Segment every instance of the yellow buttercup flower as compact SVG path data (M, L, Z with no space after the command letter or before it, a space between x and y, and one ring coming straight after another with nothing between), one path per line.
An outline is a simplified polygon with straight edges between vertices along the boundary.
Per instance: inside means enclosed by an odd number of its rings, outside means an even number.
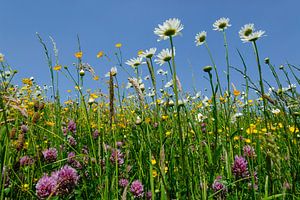
M247 143L251 143L251 141L252 140L248 139L243 140Z
M55 125L55 123L50 121L46 121L45 123L47 126L51 126L51 127Z
M29 184L22 184L21 189L23 192L27 192L29 189Z
M163 115L162 118L163 122L164 121L168 119L168 115Z
M102 51L98 52L97 57L98 58L99 58L103 57L104 53L105 52Z
M99 80L99 76L95 75L97 76L93 76L93 80L98 81Z
M122 44L120 43L118 43L116 44L115 45L116 48L121 48L122 46Z
M158 175L157 171L155 170L152 171L152 176L155 177Z
M242 93L240 91L236 90L233 91L234 96L238 96Z
M57 65L53 67L53 70L57 71L61 69L63 67L61 65Z
M91 98L96 99L100 96L96 95L98 94L92 93L90 95Z
M83 54L83 53L84 52L81 51L77 52L74 54L76 58L80 58L78 59L82 58Z
M152 165L155 165L157 163L155 159L152 159L151 161Z

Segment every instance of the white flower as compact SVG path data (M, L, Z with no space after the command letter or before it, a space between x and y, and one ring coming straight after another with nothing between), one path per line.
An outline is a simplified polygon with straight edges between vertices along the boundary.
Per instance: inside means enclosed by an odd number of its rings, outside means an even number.
M168 73L168 71L164 71L163 69L159 69L158 71L157 69L157 74L160 75L167 75Z
M232 116L231 121L233 123L235 123L237 119L243 116L243 114L239 112L237 113L236 113Z
M95 99L91 97L90 97L88 101L88 104L91 105L91 104L95 103Z
M116 67L112 67L110 71L105 74L105 77L110 77L110 75L111 73L113 77L114 76L117 74L117 68Z
M184 26L182 25L180 20L175 18L167 20L163 23L163 25L158 24L158 28L155 28L154 33L160 37L157 41L169 39L169 37L179 35L177 34L181 34L180 31L183 30Z
M280 113L280 109L276 108L278 109L272 109L271 113L272 111L272 113L277 115L278 114Z
M170 80L170 81L166 83L164 87L167 88L171 87L172 85L173 87L173 80Z
M155 53L157 49L155 48L151 48L148 50L146 50L142 52L139 56L139 57L146 58L152 58Z
M143 58L141 57L136 57L138 58L133 58L129 60L128 60L124 63L134 68L142 64L143 64L142 61Z
M0 54L0 62L3 62L4 60L4 56L1 52Z
M204 44L204 43L206 39L207 33L205 31L201 31L203 32L198 32L200 33L196 34L195 39L196 46L200 46L200 45Z
M3 74L3 76L7 79L9 79L11 75L11 71L5 71Z
M198 92L194 95L196 96L191 97L192 100L196 100L196 99L200 98L201 94L201 92Z
M229 23L230 19L229 18L225 18L223 17L215 21L213 25L214 29L212 30L222 31L226 29L232 25L230 24Z
M153 90L147 94L147 96L152 97L156 96L155 95L155 90Z
M172 58L172 50L170 49L164 49L157 55L157 59L155 59L155 62L161 66L166 62L170 61ZM175 47L174 49L174 57L175 55Z
M141 85L140 83L140 88L143 92L145 90L145 86L143 82Z
M239 32L240 39L244 42L251 42L255 41L264 35L265 31L259 30L260 31L255 31L254 24L247 24L243 26Z
M144 77L144 80L149 80L150 78L150 76L148 75Z
M132 87L133 87L131 83L129 82L127 82L126 89L128 89Z
M198 113L196 117L196 120L199 122L203 122L206 118L207 120L207 116L205 116L201 113Z

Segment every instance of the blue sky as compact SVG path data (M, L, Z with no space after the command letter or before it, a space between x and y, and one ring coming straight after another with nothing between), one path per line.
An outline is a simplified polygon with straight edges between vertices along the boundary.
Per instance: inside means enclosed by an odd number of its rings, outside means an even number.
M102 77L114 64L96 58L97 52L101 50L112 56L116 50L114 45L119 42L123 44L122 50L124 60L135 57L138 50L157 46L159 52L163 48L169 47L168 41L157 42L157 36L153 34L153 29L167 19L175 17L180 19L184 25L183 35L175 38L177 68L179 77L185 90L192 91L192 70L195 77L195 88L202 91L208 87L208 81L202 77L206 75L202 71L203 66L212 64L204 46L196 47L194 41L195 34L203 30L207 31L207 40L217 64L218 69L223 81L226 81L223 72L226 68L225 57L222 34L212 30L212 25L215 20L221 17L229 17L232 25L227 31L229 47L229 57L231 65L242 68L241 62L236 52L238 48L245 57L249 68L249 72L254 81L258 80L256 66L251 44L245 44L240 41L238 34L240 27L247 23L254 23L257 29L265 30L267 36L258 41L259 49L262 61L265 57L270 57L272 63L278 66L288 61L296 65L300 63L299 49L300 45L300 19L298 10L300 2L296 0L254 0L250 1L238 0L230 0L226 1L214 0L207 1L199 0L154 0L150 1L124 0L112 0L108 1L94 0L81 1L77 0L53 0L49 1L33 0L24 1L12 0L1 0L1 11L0 52L4 54L9 64L19 71L17 79L33 76L39 84L50 84L50 78L46 60L42 48L37 39L35 33L39 32L51 48L48 36L52 36L56 41L59 51L59 60L61 64L71 66L76 60L73 55L77 50L77 33L80 37L81 43L84 54L83 60L93 66L97 74ZM61 77L60 82L61 92L74 88L70 82ZM96 82L92 80L87 80L87 87L93 88L100 87L104 89L106 86L104 82ZM240 74L232 71L232 81L239 87L243 80ZM263 64L264 79L271 80L270 72L267 66ZM125 73L119 68L120 79L125 82L127 78ZM147 67L142 66L145 76ZM163 70L168 68L164 65Z

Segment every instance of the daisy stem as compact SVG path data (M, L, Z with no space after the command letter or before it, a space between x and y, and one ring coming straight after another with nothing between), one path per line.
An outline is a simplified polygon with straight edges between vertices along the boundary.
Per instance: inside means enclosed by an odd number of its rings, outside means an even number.
M265 125L267 130L268 130L267 121L267 116L266 103L266 99L264 98L264 94L265 95L263 82L262 73L260 62L258 51L258 49L255 41L253 41L253 46L256 58L259 74L260 81L259 79L259 81L261 92L263 102L263 106L264 110L263 109L264 117Z
M230 84L230 66L229 62L228 45L226 35L226 33L224 29L223 31L224 42L225 52L225 56L227 68L226 74L227 82L227 110L228 108L227 113L227 120L225 121L229 121L230 119L230 115L231 111L230 106L230 99L231 95ZM230 133L230 122L228 125L229 130L228 130ZM225 112L226 114L226 110L225 108Z
M208 74L209 72L209 77L212 93L213 108L214 124L214 130L215 138L214 147L215 151L217 149L218 133L218 119L217 110L216 97L216 93L214 89L212 74L209 70Z
M217 70L216 65L213 58L210 50L208 46L207 42L204 43L207 50L212 63L214 68L215 74L217 79L217 83L219 87L221 97L222 95L223 97L222 93L222 90L218 74Z
M185 173L186 171L185 167L184 150L184 144L183 146L184 140L183 135L181 127L180 116L180 109L178 105L178 88L176 78L177 77L176 72L175 60L174 53L174 48L172 36L170 36L170 40L172 53L172 58L173 76L174 91L175 95L175 102L177 113L177 119L179 132L180 138L181 153L181 157L182 169L183 177L185 177Z

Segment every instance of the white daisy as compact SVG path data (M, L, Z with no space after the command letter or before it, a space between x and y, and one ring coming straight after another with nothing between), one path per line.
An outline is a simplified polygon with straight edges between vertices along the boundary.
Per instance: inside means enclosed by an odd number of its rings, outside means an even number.
M166 62L170 61L172 58L172 53L171 49L164 49L157 55L157 59L155 59L155 62L161 66ZM174 49L174 57L175 55L175 47Z
M4 56L1 52L0 54L0 62L3 62L4 60Z
M225 18L223 17L215 21L213 25L214 29L212 30L222 31L226 29L232 25L230 24L229 23L230 19L229 18Z
M148 75L144 77L144 80L150 80L150 75Z
M155 28L154 33L160 37L157 41L169 39L170 36L175 36L182 33L179 32L185 27L182 25L180 20L175 18L172 19L169 19L164 22L163 25L158 24L158 28Z
M167 75L168 73L168 71L164 71L163 69L158 69L157 71L157 75Z
M204 31L201 32L197 34L196 33L195 40L196 46L200 46L200 45L204 44L204 43L206 39L207 33Z
M166 83L164 87L167 88L171 87L172 85L173 87L173 80L170 80L170 81Z
M243 42L251 42L255 41L264 35L265 31L259 30L260 31L255 31L254 24L247 24L243 26L239 32L239 35L240 37Z
M105 74L105 77L110 77L110 75L111 73L113 77L114 76L117 74L117 68L116 67L112 67L110 71Z
M277 109L272 109L271 113L272 111L272 113L277 115L278 114L280 113L280 109L276 108Z
M157 49L155 48L151 48L148 50L146 50L142 52L139 56L139 57L148 58L152 58L155 53Z
M124 63L134 68L142 64L143 64L142 61L143 58L141 57L136 57L138 58L133 58L129 60L128 60Z

